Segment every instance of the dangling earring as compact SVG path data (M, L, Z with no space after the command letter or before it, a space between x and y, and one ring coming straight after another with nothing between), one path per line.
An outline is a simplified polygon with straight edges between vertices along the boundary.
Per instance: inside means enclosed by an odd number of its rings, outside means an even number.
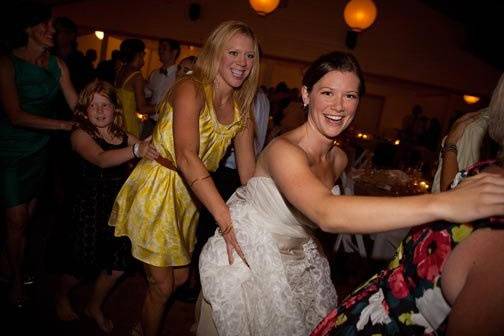
M309 110L309 103L304 103L303 106L303 111L306 113L304 114L308 114Z

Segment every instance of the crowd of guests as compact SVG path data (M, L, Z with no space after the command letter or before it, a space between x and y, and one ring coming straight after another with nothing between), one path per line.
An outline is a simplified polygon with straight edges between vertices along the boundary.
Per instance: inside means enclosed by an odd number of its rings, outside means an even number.
M161 66L144 79L141 70L144 65L145 45L141 39L125 39L117 52L94 68L97 53L77 51L77 26L68 18L52 18L51 9L43 5L26 4L16 9L7 47L0 57L0 201L5 214L6 233L2 243L10 277L8 300L14 309L23 309L27 301L24 266L28 227L32 226L48 184L60 210L55 216L54 267L59 276L55 296L56 317L65 321L79 318L70 300L72 289L85 279L94 283L84 311L107 334L115 325L103 312L103 305L119 278L142 271L148 286L133 334L151 336L159 335L168 299L187 281L198 292L197 335L332 335L413 334L499 334L503 328L504 298L499 288L504 276L503 230L504 200L503 145L504 81L501 77L488 109L488 135L500 150L492 153L494 159L461 172L457 154L465 149L458 141L481 114L470 114L457 121L445 139L441 156L441 191L453 180L452 191L400 198L342 196L336 186L350 159L337 140L352 122L366 87L357 58L341 51L322 55L305 70L301 90L289 89L284 82L271 89L259 88L260 47L253 31L245 22L225 21L212 31L198 55L179 60L179 42L160 38L158 52ZM340 302L331 279L329 263L312 231L318 228L331 233L370 233L412 227L390 266ZM422 145L434 149L433 136L417 131L423 122L417 107L405 127L405 142L425 141ZM440 138L440 126L431 120L430 132Z

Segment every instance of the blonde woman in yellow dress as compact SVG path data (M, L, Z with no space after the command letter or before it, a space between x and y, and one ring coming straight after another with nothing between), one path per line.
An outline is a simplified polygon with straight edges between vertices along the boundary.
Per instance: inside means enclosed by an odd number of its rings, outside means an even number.
M165 304L175 288L187 281L190 260L195 243L195 232L198 216L197 203L202 203L214 217L226 241L229 263L238 255L244 259L233 229L229 209L217 190L209 174L217 169L219 163L233 139L241 182L246 183L253 173L255 166L253 143L254 124L251 118L252 104L258 81L259 65L258 45L254 33L245 23L229 21L222 24L211 33L200 54L194 69L194 73L179 80L159 107L161 117L153 132L153 144L162 156L156 161L141 160L117 196L109 222L115 229L115 236L128 236L132 243L132 255L144 263L149 285L142 312L142 331L145 336L158 335Z

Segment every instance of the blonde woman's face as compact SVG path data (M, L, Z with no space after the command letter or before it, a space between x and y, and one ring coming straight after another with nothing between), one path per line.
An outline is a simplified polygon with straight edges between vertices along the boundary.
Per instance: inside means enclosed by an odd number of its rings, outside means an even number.
M241 86L250 73L254 62L255 54L253 41L249 36L239 33L237 33L225 43L223 53L221 57L217 78L218 82L226 85L231 88L237 88Z

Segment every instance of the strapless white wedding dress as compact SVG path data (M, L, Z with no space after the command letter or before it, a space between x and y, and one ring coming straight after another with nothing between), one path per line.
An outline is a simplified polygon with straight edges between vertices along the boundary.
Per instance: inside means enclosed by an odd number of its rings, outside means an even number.
M316 227L304 216L285 201L270 177L252 177L246 186L239 188L228 201L237 238L251 269L234 252L234 263L229 266L225 243L221 235L217 233L209 239L201 254L199 265L203 297L211 306L213 320L220 336L272 335L279 336L308 335L311 331L337 303L337 295L331 279L328 262L309 232Z

